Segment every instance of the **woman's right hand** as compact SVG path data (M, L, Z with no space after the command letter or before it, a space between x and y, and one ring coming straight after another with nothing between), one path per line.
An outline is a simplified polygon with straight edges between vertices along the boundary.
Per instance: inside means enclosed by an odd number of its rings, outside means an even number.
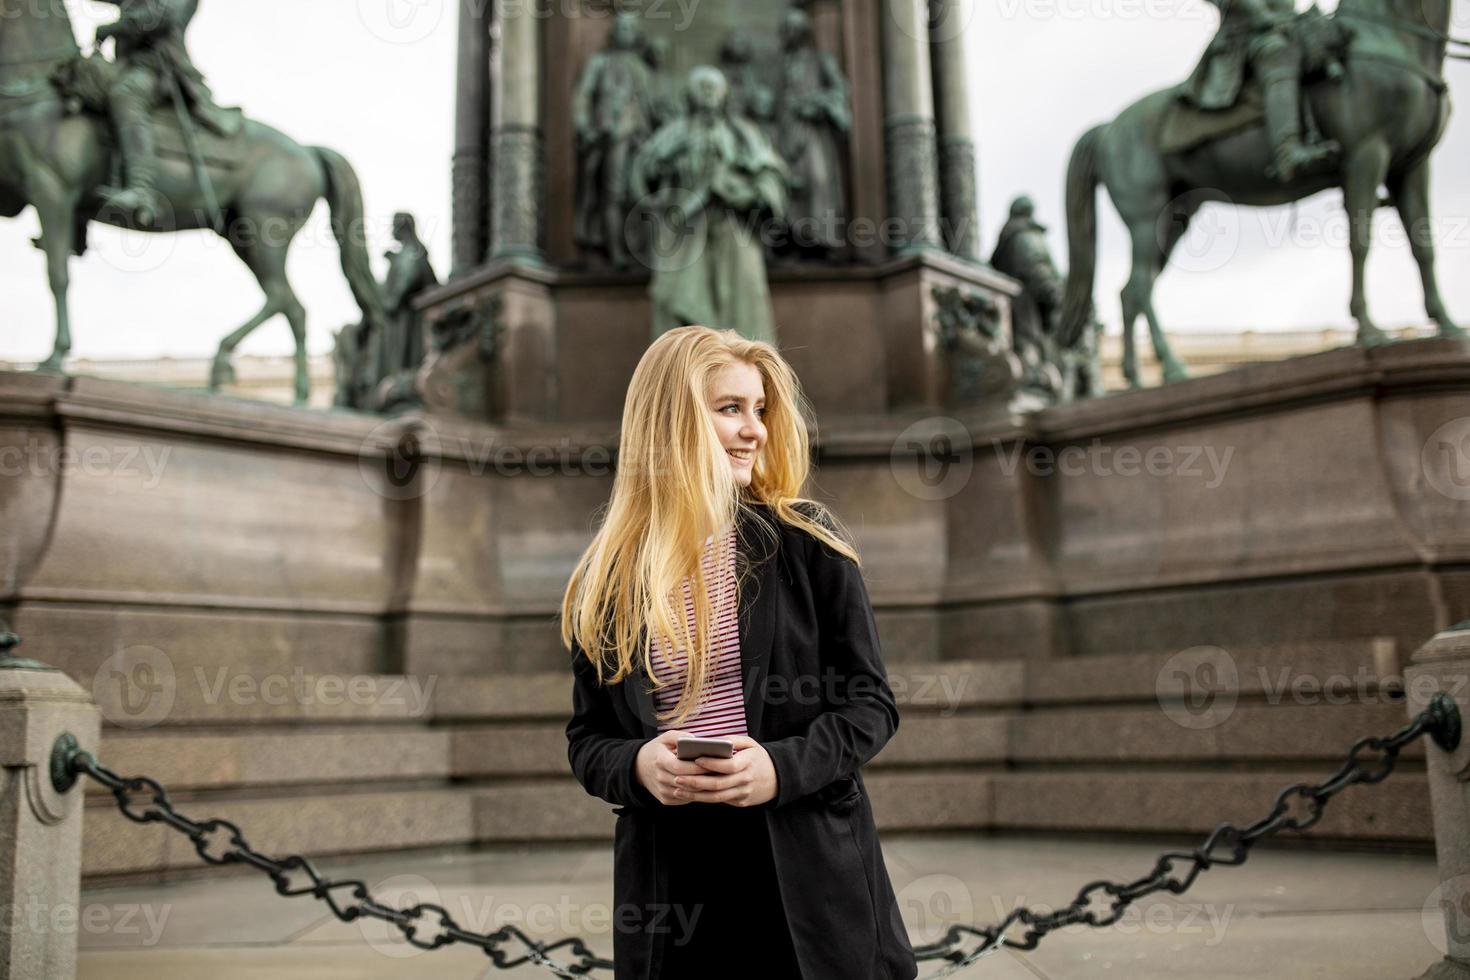
M692 801L687 798L680 798L675 795L677 789L674 780L680 776L697 775L708 775L707 771L692 760L679 760L676 755L677 740L682 737L692 737L692 733L679 730L669 730L644 743L638 752L635 763L635 772L638 780L648 792L664 805L683 805Z

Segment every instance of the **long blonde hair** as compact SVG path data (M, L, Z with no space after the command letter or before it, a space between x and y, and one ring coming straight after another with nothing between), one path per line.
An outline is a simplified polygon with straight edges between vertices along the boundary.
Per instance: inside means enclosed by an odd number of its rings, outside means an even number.
M765 504L778 520L802 528L834 550L861 564L845 529L821 503L799 496L810 472L808 421L810 409L793 369L771 344L744 338L735 331L687 325L664 333L648 347L634 371L625 399L613 488L602 522L571 575L561 606L561 640L569 652L576 643L595 666L600 683L620 683L633 669L635 654L655 687L664 687L652 668L654 637L663 637L665 663L674 649L689 651L687 673L681 696L671 712L659 718L681 724L696 706L708 673L713 641L714 612L700 562L708 536L734 525L738 513L753 503ZM759 370L764 388L767 440L754 465L748 488L736 483L707 405L716 373L740 361ZM691 637L681 593L686 576L696 617Z

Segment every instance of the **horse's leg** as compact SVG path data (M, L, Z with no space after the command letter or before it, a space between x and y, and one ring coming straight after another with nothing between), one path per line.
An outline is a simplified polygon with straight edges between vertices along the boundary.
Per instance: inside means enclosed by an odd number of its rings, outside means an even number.
M1387 342L1388 336L1373 323L1368 313L1365 294L1365 266L1371 244L1372 221L1379 199L1378 190L1386 175L1390 156L1388 147L1379 139L1355 146L1346 162L1344 185L1344 203L1348 216L1353 267L1353 284L1350 311L1358 325L1358 345L1371 346Z
M1402 223L1409 237L1412 253L1420 271L1427 315L1437 323L1441 337L1465 337L1466 332L1449 317L1439 290L1435 269L1435 251L1430 226L1429 179L1429 162L1425 159L1389 187Z
M278 313L285 315L291 327L295 341L295 402L302 405L309 397L309 375L305 343L306 335L306 313L286 276L286 261L291 241L297 229L293 226L287 234L254 237L246 243L233 243L237 253L256 277L267 299L260 312L244 325L221 341L211 380L211 389L215 386L215 378L234 380L230 357L236 347L253 330ZM252 227L268 227L259 221L245 223Z
M1152 298L1156 280L1166 266L1172 252L1184 236L1198 206L1186 207L1177 202L1171 207L1168 225L1163 232L1162 248L1156 253L1156 263L1152 268L1144 299L1144 314L1149 325L1151 339L1156 357L1160 363L1163 383L1172 383L1188 379L1189 375L1187 370L1174 354L1153 307Z
M1134 300L1135 291L1132 278L1121 293L1122 321L1122 369L1129 388L1136 389L1142 386L1138 372L1137 357L1134 332L1137 319L1142 312Z
M1188 378L1188 373L1173 354L1152 304L1152 296L1157 277L1161 272L1168 255L1187 227L1190 215L1174 209L1161 251L1156 217L1138 217L1128 223L1133 253L1132 272L1123 292L1125 365L1124 370L1131 387L1139 387L1132 331L1137 318L1141 313L1148 324L1155 354L1160 363L1163 381L1170 383Z
M45 373L61 373L64 358L71 350L68 297L69 285L69 261L73 253L76 214L75 201L56 197L35 203L42 230L39 246L46 256L49 283L53 296L56 315L56 335L52 354L36 368Z

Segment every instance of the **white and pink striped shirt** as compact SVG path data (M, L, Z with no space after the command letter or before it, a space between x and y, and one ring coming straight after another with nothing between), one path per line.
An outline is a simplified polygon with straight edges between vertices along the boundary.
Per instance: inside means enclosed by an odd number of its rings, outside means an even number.
M737 610L738 593L735 569L735 532L733 525L726 533L707 537L701 563L714 611L713 667L706 674L703 694L694 710L678 728L700 737L725 737L748 734L744 709ZM654 645L653 664L655 674L666 686L654 692L655 707L659 713L671 710L678 700L688 671L687 651L674 652L672 668L664 663L665 642L660 637ZM690 632L696 630L690 578L685 577L682 587ZM660 732L676 727L666 721L657 724Z

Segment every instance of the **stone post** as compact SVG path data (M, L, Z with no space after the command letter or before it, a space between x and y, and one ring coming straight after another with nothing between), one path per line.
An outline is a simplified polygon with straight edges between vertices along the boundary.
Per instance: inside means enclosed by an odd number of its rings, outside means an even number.
M462 276L485 261L488 244L488 134L490 122L489 99L489 27L486 3L482 0L460 0L458 39L456 138L452 178L452 277Z
M1426 747L1434 832L1441 884L1434 899L1444 916L1446 957L1428 970L1420 980L1470 980L1470 738L1463 730L1458 747L1448 753L1430 742ZM1460 711L1462 727L1470 720L1470 620L1435 636L1415 653L1405 676L1408 710L1411 717L1421 712L1435 695L1442 692L1453 698Z
M0 635L0 763L4 770L4 786L0 793L0 969L0 980L72 980L76 969L81 853L82 791L78 785L63 793L54 788L50 768L53 748L59 736L70 732L84 750L96 753L101 715L87 692L59 670L29 661L8 658L8 650L17 640L9 633Z
M523 257L539 264L543 260L542 241L544 166L540 112L543 69L542 29L545 7L525 0L495 0L498 41L492 53L495 66L492 99L492 159L491 258Z
M937 182L936 135L927 0L882 0L882 28L885 107L885 140L888 169L888 214L900 227L892 249L899 254L930 248L942 248L938 219L939 199Z
M946 247L954 254L971 261L980 261L976 169L976 150L973 138L965 40L973 15L973 0L934 0L931 28L931 52L935 98L938 120L938 164L941 210L941 229Z

